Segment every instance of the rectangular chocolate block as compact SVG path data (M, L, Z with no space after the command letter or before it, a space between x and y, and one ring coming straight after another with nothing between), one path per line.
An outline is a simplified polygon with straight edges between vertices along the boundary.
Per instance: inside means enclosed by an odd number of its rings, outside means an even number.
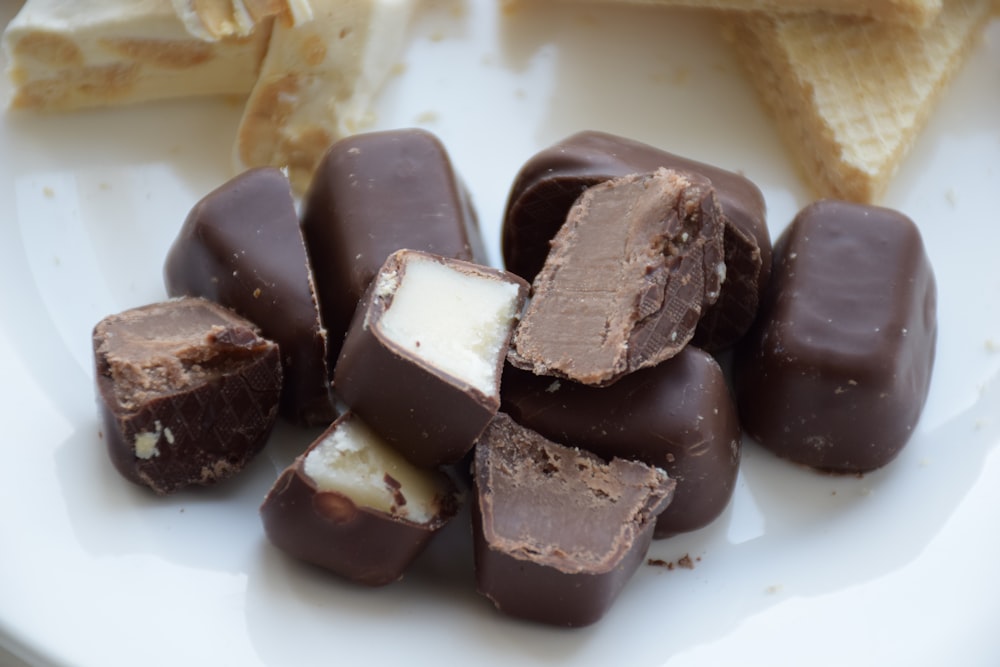
M802 210L776 244L774 271L757 323L735 356L737 398L742 422L748 434L784 458L819 469L848 474L879 468L896 456L912 435L927 396L934 360L937 331L935 279L917 226L903 214L884 208L828 200L815 203Z
M330 147L317 169L303 203L302 226L316 278L322 316L330 338L329 360L332 368L360 297L390 254L405 248L468 261L485 261L476 215L466 190L454 170L445 148L433 134L415 128L357 134L340 140Z

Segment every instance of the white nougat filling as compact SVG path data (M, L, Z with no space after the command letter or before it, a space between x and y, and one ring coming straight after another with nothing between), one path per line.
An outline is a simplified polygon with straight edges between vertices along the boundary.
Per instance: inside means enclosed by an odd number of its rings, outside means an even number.
M506 348L507 339L518 313L518 287L515 283L460 271L428 258L411 257L390 305L381 318L379 328L388 339L446 373L490 396L497 394L498 366Z
M340 492L351 499L356 505L395 515L416 523L426 523L437 515L439 508L437 500L445 491L438 482L438 473L417 468L408 462L357 417L352 417L341 422L336 429L306 455L303 463L304 471L321 492ZM405 504L400 504L399 498L405 498Z

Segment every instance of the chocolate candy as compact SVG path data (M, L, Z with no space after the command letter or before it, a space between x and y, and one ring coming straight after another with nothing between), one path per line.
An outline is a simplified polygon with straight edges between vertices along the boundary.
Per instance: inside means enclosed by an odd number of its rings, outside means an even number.
M336 361L342 340L360 298L388 256L396 250L407 248L468 261L485 261L475 214L465 189L455 173L444 147L435 136L423 130L405 129L354 135L340 140L331 147L319 165L303 203L303 229L315 273L323 320L330 334L329 357L331 368Z
M260 337L250 322L205 299L184 298L137 308L107 317L96 325L93 334L97 388L106 444L112 461L123 477L163 495L191 485L207 485L229 477L241 470L263 447L277 417L282 374L277 344Z
M355 414L347 412L335 422L279 476L262 505L260 512L267 536L274 545L292 555L361 584L379 586L398 580L411 562L456 512L458 504L455 488L449 478L442 473L414 468L382 440Z
M456 462L463 456L498 409L500 374L514 324L521 310L529 286L511 274L466 262L404 249L389 256L357 309L335 370L335 387L342 400L412 463L427 467Z
M587 188L609 179L634 173L651 172L661 167L697 173L711 180L723 213L726 274L719 299L702 315L693 343L710 351L719 350L731 344L747 331L756 313L759 297L770 278L771 244L765 217L765 204L760 190L746 178L731 172L671 154L648 145L612 135L596 132L581 132L535 155L523 166L510 191L502 231L502 249L506 268L530 281L541 269L549 250L549 243L563 223L572 204Z
M675 483L663 471L641 463L616 459L607 464L593 454L553 443L499 413L490 423L475 448L473 526L477 586L504 614L554 625L581 626L599 621L640 564L650 544L656 516L669 504Z
M717 299L724 274L722 217L707 178L663 169L649 174L632 175L605 181L588 189L574 204L553 241L544 266L532 284L532 298L514 335L510 363L538 374L556 375L591 385L607 385L626 374L672 357L689 342L705 307Z
M246 171L206 196L192 208L167 257L163 273L168 294L202 296L230 308L259 326L263 335L279 343L284 374L281 413L294 422L324 426L336 417L326 360L326 332L321 326L310 269L288 180L281 172L271 167Z
M501 410L517 422L554 441L586 449L608 460L616 457L633 459L664 469L677 484L672 503L657 518L654 539L702 528L720 515L729 502L734 489L741 452L741 431L735 406L719 365L711 355L690 345L673 358L654 367L631 373L609 387L593 388L575 382L540 376L508 366L503 373Z
M917 227L905 216L889 209L835 201L821 201L802 210L776 244L774 273L757 323L736 356L737 397L742 423L749 434L782 457L819 469L844 473L862 472L878 468L896 456L912 434L926 399L933 364L937 331L935 280Z

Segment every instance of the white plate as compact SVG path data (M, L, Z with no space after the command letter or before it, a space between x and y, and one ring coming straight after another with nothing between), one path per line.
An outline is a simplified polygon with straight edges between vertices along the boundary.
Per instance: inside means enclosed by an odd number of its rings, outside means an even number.
M935 265L940 287L940 344L931 395L919 430L898 460L875 474L846 479L812 474L748 444L734 502L719 520L703 531L654 544L650 556L672 561L690 553L694 570L642 567L604 621L585 630L563 631L505 620L473 590L469 549L460 526L426 555L404 581L377 591L361 590L293 562L265 543L256 508L281 465L309 436L283 427L273 447L240 478L224 487L159 499L117 477L102 450L91 383L90 328L104 315L164 297L160 269L168 245L193 202L230 176L229 155L240 105L222 100L185 101L40 118L0 117L0 343L2 481L0 485L0 644L33 662L105 667L137 664L312 665L348 664L607 665L1000 664L1000 574L1000 270L1000 218L996 201L1000 170L1000 27L995 22L939 108L884 200L918 221ZM497 231L507 189L520 164L536 151L581 128L599 129L633 137L691 157L743 172L764 190L774 235L810 198L734 58L707 19L693 14L645 9L528 8L504 17L493 1L434 4L419 15L402 71L380 98L377 127L421 125L441 136L471 189L497 261ZM2 26L20 4L7 2L0 11Z

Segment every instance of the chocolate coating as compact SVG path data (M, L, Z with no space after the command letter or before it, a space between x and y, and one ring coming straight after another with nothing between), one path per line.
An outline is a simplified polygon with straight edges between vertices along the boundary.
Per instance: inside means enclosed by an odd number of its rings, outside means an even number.
M730 501L735 485L741 453L741 431L736 408L719 365L710 354L688 345L680 354L654 367L629 374L611 386L598 388L538 375L509 366L505 369L501 389L501 410L517 422L556 442L569 443L609 460L615 457L637 460L664 469L677 484L672 503L658 516L653 538L658 539L701 528L718 517Z
M532 297L514 336L509 362L538 374L555 375L592 385L607 385L630 372L659 363L678 353L690 340L705 307L717 300L724 270L721 215L708 179L692 174L660 169L650 174L636 174L608 180L592 187L577 199L553 240L547 260L532 284Z
M573 203L587 188L609 179L635 173L651 172L661 167L700 174L712 182L723 214L727 275L718 300L703 315L694 339L696 345L713 352L730 345L747 331L756 313L760 296L770 277L771 243L767 227L765 202L759 189L746 178L729 171L674 155L645 144L604 133L589 131L576 134L536 154L523 166L510 190L502 230L502 251L506 268L530 281L540 270L549 251L549 243L563 223Z
M478 589L504 614L548 624L575 627L596 623L607 611L643 559L650 544L656 516L669 504L675 483L661 470L636 462L615 459L607 464L592 454L553 443L499 413L486 429L475 449L473 521L474 551Z
M248 170L207 195L193 207L170 250L163 269L167 292L172 296L201 296L231 309L258 325L263 335L279 344L284 376L280 413L290 420L309 425L326 425L336 417L326 360L326 331L321 327L311 273L288 180L279 170L270 167Z
M735 357L737 397L742 424L749 434L780 456L819 469L843 473L863 472L880 467L896 456L911 436L926 399L934 361L937 330L935 279L917 227L905 216L889 209L835 201L821 201L804 208L776 244L774 274L757 323Z
M263 447L277 417L282 373L277 345L260 337L250 322L211 302L202 299L184 298L136 308L105 318L94 327L93 342L99 404L108 453L117 470L128 480L148 487L159 494L167 494L187 486L212 484L238 473Z
M332 368L356 307L367 286L390 254L404 248L424 251L447 257L471 261L485 261L476 216L465 188L454 170L444 147L434 135L416 128L358 134L339 140L328 150L316 171L303 203L302 226L315 274L323 321L330 335L329 361Z
M528 292L528 284L512 274L470 263L403 249L390 256L360 302L345 340L334 374L336 391L343 401L407 459L418 466L431 467L457 462L471 449L476 439L499 408L499 382L514 320L512 316L507 334L495 356L495 391L486 393L426 361L420 356L398 344L386 332L382 320L393 301L393 295L381 289L386 282L405 280L406 264L413 256L432 259L457 271L516 285L518 304L514 313L519 312Z
M266 497L260 509L261 518L268 538L275 546L295 557L328 570L357 583L370 586L382 586L400 579L408 566L424 549L430 540L456 513L458 506L453 487L446 476L440 475L441 483L452 492L442 494L438 501L439 512L427 522L419 523L395 514L360 505L342 492L320 490L304 469L305 457L346 420L354 417L349 411L337 420L301 455L280 475ZM429 476L440 474L428 471Z

